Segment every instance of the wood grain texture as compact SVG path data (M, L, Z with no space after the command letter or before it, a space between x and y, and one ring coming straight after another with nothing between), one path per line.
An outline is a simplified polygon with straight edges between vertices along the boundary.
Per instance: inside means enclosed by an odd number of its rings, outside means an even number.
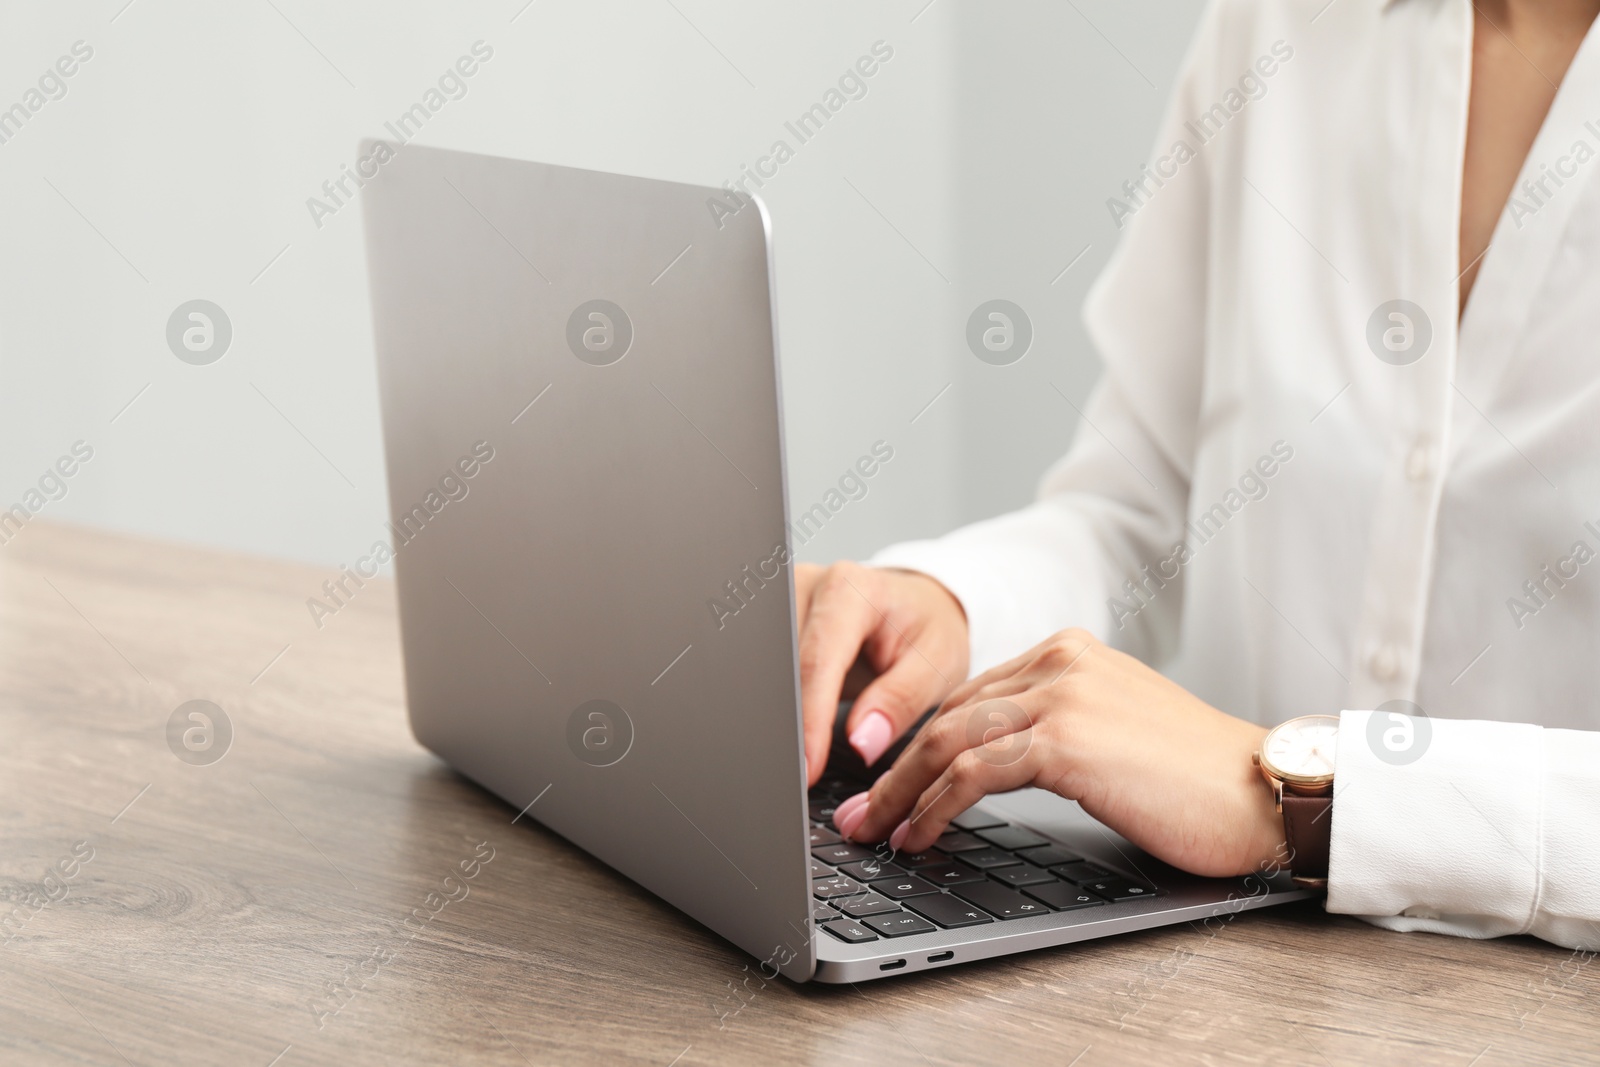
M762 983L751 960L699 926L446 769L412 741L405 722L393 587L374 581L319 630L304 606L330 572L34 522L0 551L0 897L11 918L0 932L0 1062L35 1064L638 1064L1143 1064L1565 1064L1598 1061L1596 964L1527 938L1484 942L1383 932L1304 904L1240 917L1215 932L1185 926L848 988ZM167 746L167 718L188 699L214 700L231 719L235 735L226 757L206 767L182 763ZM46 868L75 870L39 895Z

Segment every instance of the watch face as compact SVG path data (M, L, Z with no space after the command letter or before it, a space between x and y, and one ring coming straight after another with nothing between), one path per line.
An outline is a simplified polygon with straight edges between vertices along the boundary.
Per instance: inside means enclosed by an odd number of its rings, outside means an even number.
M1263 741L1261 757L1264 767L1276 776L1286 781L1298 783L1323 783L1333 780L1339 724L1337 716L1315 715L1290 720L1273 729Z

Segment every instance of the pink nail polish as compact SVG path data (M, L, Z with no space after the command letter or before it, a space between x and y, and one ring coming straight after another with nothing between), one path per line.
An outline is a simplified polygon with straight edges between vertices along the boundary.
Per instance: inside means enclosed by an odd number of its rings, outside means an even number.
M869 812L869 805L863 803L841 816L836 812L834 822L843 838L850 840L855 832L865 820Z
M889 839L890 846L897 851L901 849L911 830L911 823L907 820L900 823L893 832Z
M882 712L874 710L868 713L849 736L849 742L869 767L875 764L889 746L893 735L893 727L890 721Z

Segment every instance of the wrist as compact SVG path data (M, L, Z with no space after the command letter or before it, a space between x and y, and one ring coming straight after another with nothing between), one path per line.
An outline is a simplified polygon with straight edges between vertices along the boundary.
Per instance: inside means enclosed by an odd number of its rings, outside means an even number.
M960 599L942 582L925 572L897 567L889 567L883 569L915 579L928 590L930 595L939 605L939 613L951 618L965 631L967 620L965 608Z
M1248 750L1241 761L1244 821L1241 834L1248 843L1246 867L1237 873L1244 874L1259 873L1272 874L1288 869L1290 855L1283 818L1277 808L1275 792L1256 766L1254 759L1269 730L1263 727L1253 727Z
M1332 802L1336 753L1340 720L1336 716L1316 714L1289 719L1268 732L1253 761L1273 797L1275 811L1281 818L1284 837L1283 857L1274 870L1289 869L1297 885L1325 887L1330 859Z

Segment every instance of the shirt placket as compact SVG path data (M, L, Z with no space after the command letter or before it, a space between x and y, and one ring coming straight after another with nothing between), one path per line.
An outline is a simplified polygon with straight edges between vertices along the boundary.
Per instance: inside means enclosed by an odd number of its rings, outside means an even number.
M1387 295L1416 304L1426 314L1431 334L1430 346L1414 363L1378 366L1373 387L1388 398L1373 408L1389 411L1384 462L1374 500L1369 558L1349 673L1349 707L1373 709L1392 699L1414 700L1418 681L1445 468L1458 346L1457 289L1460 197L1471 58L1472 12L1469 0L1450 0L1435 7L1431 20L1408 22L1409 31L1391 42L1410 81L1410 94L1393 94L1391 106L1413 108L1410 118L1389 125L1390 158L1404 163L1409 171L1395 183L1403 208L1395 214L1397 273L1406 291Z

